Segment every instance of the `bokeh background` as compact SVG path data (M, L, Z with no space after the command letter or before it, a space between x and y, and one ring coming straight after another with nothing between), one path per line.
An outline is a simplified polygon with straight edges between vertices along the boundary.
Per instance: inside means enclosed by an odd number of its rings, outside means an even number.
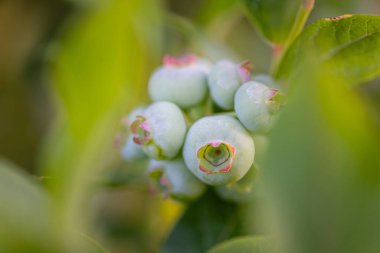
M44 185L54 204L48 204L55 216L50 218L49 229L64 250L76 249L76 239L81 228L91 228L91 237L99 241L112 252L157 252L171 227L184 209L183 205L150 193L142 172L142 164L130 164L123 162L113 144L119 125L119 119L134 106L148 102L146 91L147 81L153 70L159 66L163 55L194 52L213 60L228 58L238 61L251 59L257 73L267 73L270 65L271 48L252 27L237 1L227 0L169 0L165 1L151 0L0 0L0 156L27 173L32 175L35 181ZM379 0L317 0L310 22L319 18L351 13L380 14L380 4ZM379 79L362 90L371 95L373 103L380 100Z

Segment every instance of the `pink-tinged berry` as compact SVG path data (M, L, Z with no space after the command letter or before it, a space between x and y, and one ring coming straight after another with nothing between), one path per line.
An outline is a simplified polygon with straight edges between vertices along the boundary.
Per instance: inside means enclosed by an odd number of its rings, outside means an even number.
M150 96L153 101L168 101L174 103L183 108L190 108L204 101L207 94L207 64L194 55L185 55L181 57L165 56L163 62L164 65L155 71L149 81L149 85L148 87Z
M204 182L211 185L224 185L235 182L242 178L247 172L253 163L255 151L254 142L250 135L243 127L238 120L228 116L210 116L201 119L194 123L190 129L187 135L183 150L183 157L188 168L200 179Z
M198 150L197 155L199 163L199 169L203 171L203 172L207 174L222 173L228 173L232 166L232 164L235 154L235 148L231 145L227 143L220 141L214 141L207 144L202 147Z
M151 142L152 140L152 132L151 128L147 122L146 118L145 117L141 115L137 115L135 119L136 120L131 123L130 129L133 135L133 140L136 144L141 145L145 145Z
M115 147L119 149L122 157L127 161L135 161L140 160L146 157L140 146L135 143L133 139L133 135L130 130L130 126L133 122L137 115L143 114L145 107L140 106L133 110L129 115L122 118L120 126L120 129L117 134L115 140Z
M234 105L234 97L236 92L241 85L246 82L250 80L252 67L249 62L250 61L245 61L240 64L236 64L227 60L223 60L216 63L211 70L208 77L208 82L211 96L215 103L220 107L226 110L233 109Z
M141 146L146 155L154 159L170 159L175 157L180 150L183 144L186 132L186 123L182 112L175 104L168 102L156 102L151 105L144 111L143 115L137 115L130 127L133 137L135 143Z

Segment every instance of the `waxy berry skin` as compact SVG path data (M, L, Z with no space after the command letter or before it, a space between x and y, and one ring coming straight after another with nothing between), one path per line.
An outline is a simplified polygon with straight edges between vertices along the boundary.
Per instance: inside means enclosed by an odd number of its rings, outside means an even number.
M261 83L271 88L279 88L279 86L276 82L271 76L264 74L257 74L252 77L252 81L257 81L255 82Z
M207 94L207 64L199 60L196 56L190 55L186 55L180 58L175 58L168 55L164 60L164 65L154 72L149 81L148 89L150 97L154 101L170 101L185 109L199 104L204 101Z
M120 153L123 159L127 161L137 161L147 157L146 156L140 146L134 143L132 135L129 128L132 123L135 119L137 115L142 115L146 107L144 106L140 106L133 109L128 116L122 118L121 123L122 128L118 134L115 142L116 146L120 149Z
M184 144L183 153L184 160L187 166L199 179L208 184L213 185L223 185L235 182L242 178L246 174L253 163L255 150L254 143L249 133L243 127L238 120L228 116L208 116L196 121L189 130Z
M280 99L281 97L279 89L271 88L261 83L255 81L251 81L244 84L240 87L236 93L235 98L235 110L238 118L247 129L255 133L267 132L271 127L273 125L276 114L280 108Z
M236 64L227 60L223 60L216 63L211 70L208 76L208 82L211 96L214 102L220 107L225 110L229 110L234 108L234 97L236 92L241 85L249 80L250 80L250 66L248 62L244 62L241 64Z
M184 163L183 159L179 158L178 159L165 161L161 160L160 161L154 160L150 161L149 167L149 171L150 175L156 182L157 187L164 195L168 195L177 200L190 201L198 198L205 192L206 186L189 171Z
M215 187L217 194L222 198L227 201L238 203L248 203L253 201L256 196L257 185L257 181L259 176L258 171L255 165L252 165L247 174L241 179L235 183L222 186Z
M163 102L156 102L152 104L144 111L143 115L138 115L135 120L131 125L131 129L134 136L134 142L140 145L146 155L154 159L170 159L175 157L182 147L187 129L185 120L182 111L174 103L161 101Z
M121 149L120 153L124 160L129 161L137 161L146 158L146 156L144 152L142 150L140 145L136 144L133 140L133 136L131 135L129 135L122 148Z

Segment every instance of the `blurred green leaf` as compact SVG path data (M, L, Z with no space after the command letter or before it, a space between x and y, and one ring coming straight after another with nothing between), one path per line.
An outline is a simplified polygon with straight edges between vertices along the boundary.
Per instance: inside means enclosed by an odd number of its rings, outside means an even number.
M293 74L297 74L304 63L305 55L312 54L316 61L327 64L330 68L329 71L335 74L338 74L355 84L370 80L380 74L380 16L360 15L345 15L335 18L328 18L317 21L308 27L297 39L289 49L280 64L276 75L278 79L286 79Z
M285 0L281 1L275 0L241 0L243 3L248 17L267 40L272 43L283 45L288 39L291 34L293 29L299 30L300 28L295 27L298 18L302 18L301 15L303 10L306 9L310 12L310 3L315 1L301 0ZM298 25L303 27L304 20Z
M1 252L8 253L22 253L26 252L35 253L46 253L53 252L61 252L58 244L54 239L54 232L49 230L49 223L53 220L50 211L51 203L49 198L43 190L27 175L21 170L15 166L3 160L0 160L0 246Z
M222 243L210 249L207 253L233 253L237 252L242 253L271 253L275 252L273 244L265 237L248 236L246 237L240 237L229 240Z
M175 226L171 232L163 248L162 252L169 253L178 253L176 252L188 253L205 252L213 246L227 239L244 234L244 231L242 223L244 218L243 215L239 215L238 206L221 200L214 192L208 191L202 198L190 205L183 216Z
M104 248L101 244L94 239L87 235L82 233L80 233L80 236L83 238L87 245L87 247L91 253L110 253L109 251Z
M202 26L206 26L210 24L213 20L222 14L226 12L228 12L232 10L237 9L236 7L238 6L238 1L234 0L211 0L207 1L203 1L198 13L197 18L198 23Z
M380 143L380 136L364 97L360 96L346 85L347 81L331 74L329 66L321 66L316 62L311 65L305 65L295 81L287 108L283 112L276 127L271 134L269 151L263 171L268 191L271 197L273 215L281 244L278 246L288 253L353 253L362 252L371 253L380 252L380 244L378 239L380 234L380 158L378 154Z
M49 136L41 159L42 163L43 173L52 179L46 183L56 201L55 206L58 218L56 223L72 252L79 252L75 245L76 237L67 231L75 229L82 231L83 224L87 222L83 217L89 217L84 211L88 212L92 210L82 207L86 204L85 200L92 184L100 171L118 151L114 149L112 144L121 116L133 105L144 100L146 91L147 79L153 67L157 62L161 47L161 16L158 2L153 0L113 0L100 8L88 10L73 18L57 43L57 51L54 57L51 72L55 91L58 98L59 113L56 123Z
M70 3L74 4L80 7L91 8L102 6L103 6L112 0L64 0Z

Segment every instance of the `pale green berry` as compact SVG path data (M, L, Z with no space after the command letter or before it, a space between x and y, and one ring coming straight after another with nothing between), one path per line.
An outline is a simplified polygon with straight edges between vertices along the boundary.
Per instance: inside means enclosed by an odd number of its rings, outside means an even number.
M245 203L254 201L256 187L256 183L258 176L258 170L253 164L252 166L246 175L240 180L235 183L223 186L219 186L215 188L216 191L220 197L228 201L240 203Z
M146 158L146 156L144 152L142 150L140 145L136 144L133 140L133 136L131 135L129 135L125 142L125 143L121 149L121 154L123 158L127 161L137 161Z
M117 134L115 140L115 146L120 149L120 153L123 158L128 161L136 161L142 159L146 157L144 153L141 149L141 147L133 142L133 137L130 132L129 128L131 124L137 115L142 114L145 109L145 106L139 106L133 110L128 116L122 118L120 126L120 129Z
M279 86L277 82L270 76L266 74L257 74L253 76L252 81L255 81L266 85L271 88L279 88Z
M198 69L203 70L206 74L210 74L208 73L210 72L213 65L210 61L204 58L198 57L197 58L196 56L195 65Z
M133 135L133 139L135 143L141 146L145 154L154 159L170 159L175 157L180 150L183 144L186 132L186 123L182 111L174 104L170 102L165 102L163 101L154 103L147 108L142 115L137 115L134 122L130 126Z
M227 60L223 60L216 63L211 70L208 76L208 82L211 96L213 100L217 105L223 109L228 110L233 109L234 105L234 97L236 92L241 85L249 80L250 80L250 76L251 66L247 60L240 64L238 64Z
M179 58L168 56L164 57L164 65L154 72L149 81L149 85L148 87L150 96L153 101L169 101L174 103L183 108L190 108L204 101L207 94L207 68L205 63L199 64L196 56L192 55L186 55Z
M124 121L123 123L129 126L135 119L137 117L135 116L142 115L147 107L145 106L139 106L135 108L129 113L129 115L125 118L122 120Z
M255 81L251 81L244 84L240 87L236 93L235 98L235 109L237 116L244 126L249 130L253 132L266 132L270 129L274 122L276 113L278 112L281 106L282 95L279 90L274 88L270 88L263 84Z
M189 130L185 142L183 150L183 157L188 168L200 179L204 182L211 185L223 185L235 182L242 178L247 172L253 163L254 159L255 149L253 140L249 134L240 123L238 120L228 116L210 116L201 119L194 123Z
M151 178L153 178L156 183L156 187L165 195L173 198L179 200L187 201L196 199L202 195L206 188L206 186L200 181L187 169L185 164L181 158L178 159L165 161L160 161L154 160L150 162L149 167L149 173Z

